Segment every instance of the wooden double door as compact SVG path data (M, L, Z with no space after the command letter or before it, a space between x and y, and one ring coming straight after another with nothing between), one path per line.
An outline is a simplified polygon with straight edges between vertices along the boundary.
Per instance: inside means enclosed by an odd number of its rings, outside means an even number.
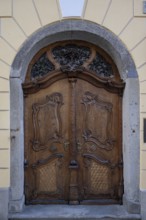
M30 94L25 97L25 188L26 204L41 204L58 203L81 204L103 204L118 203L121 201L123 188L122 169L121 131L121 96L117 93L95 85L94 81L90 82L82 77L78 77L78 72L73 76L60 78L34 93Z

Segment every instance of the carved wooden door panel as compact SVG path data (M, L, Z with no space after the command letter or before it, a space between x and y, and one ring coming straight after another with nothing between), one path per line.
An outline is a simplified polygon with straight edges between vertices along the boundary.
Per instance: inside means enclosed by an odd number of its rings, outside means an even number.
M123 190L122 167L122 137L121 113L122 93L124 84L116 73L117 69L109 58L104 60L102 51L102 55L98 54L95 48L86 47L85 43L76 42L76 45L67 43L60 46L53 46L43 49L40 53L36 55L29 67L25 83L23 85L25 101L24 100L25 112L25 189L26 204L47 204L51 203L88 204L104 204L117 203L121 202Z
M66 82L66 80L62 80L57 82L48 88L42 90L37 94L32 94L25 98L25 158L26 162L25 167L26 167L25 182L26 199L27 203L50 203L52 202L57 203L68 202L68 200L69 168L68 170L69 158L69 95L68 91L70 86Z
M106 203L108 200L108 203L112 202L113 203L121 199L122 187L123 187L122 172L122 168L121 135L121 98L119 95L108 92L102 88L98 88L89 83L79 79L76 86L78 87L77 95L76 118L76 138L77 156L77 160L79 164L79 172L78 176L79 182L79 191L80 203Z

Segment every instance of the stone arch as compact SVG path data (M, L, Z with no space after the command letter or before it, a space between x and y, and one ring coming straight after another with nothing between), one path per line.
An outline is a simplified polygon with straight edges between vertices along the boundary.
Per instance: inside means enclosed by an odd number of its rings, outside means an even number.
M129 212L139 212L139 145L139 83L135 65L130 54L120 39L108 30L101 26L88 21L74 20L67 20L59 22L44 27L40 29L27 39L18 52L12 64L10 79L11 123L11 184L10 193L9 210L15 212L21 211L24 203L24 197L23 193L24 183L24 154L23 109L23 93L21 84L24 82L29 63L34 55L42 48L52 43L67 40L81 40L89 42L100 47L108 53L114 61L119 71L121 79L123 79L126 83L123 99L123 148L124 170L124 195L123 202Z

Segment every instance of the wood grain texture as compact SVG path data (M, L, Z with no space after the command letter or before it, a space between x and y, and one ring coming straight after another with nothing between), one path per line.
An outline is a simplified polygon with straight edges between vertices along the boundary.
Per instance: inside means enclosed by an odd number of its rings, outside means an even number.
M120 80L117 70L112 60L103 52L91 45L87 45L83 42L74 42L76 47L69 45L69 52L62 49L65 56L74 56L76 64L73 64L72 57L67 58L73 67L69 65L61 67L61 62L66 63L65 58L61 58L60 64L51 54L51 50L56 46L51 46L44 49L40 52L40 57L46 50L56 69L41 77L31 81L30 75L32 66L36 61L36 56L39 60L39 55L36 55L29 66L26 81L23 86L25 99L25 174L25 192L27 204L62 203L77 204L81 203L88 204L103 204L117 203L121 202L123 192L122 149L121 145L122 141L121 115L122 109L122 92L125 85ZM95 50L103 56L108 63L108 68L104 67L106 71L106 75L99 76L96 71L94 74L88 67L97 54ZM78 62L76 58L76 49L79 44L81 49L86 46L91 53L90 55ZM67 48L68 42L63 42L59 48ZM114 73L112 79L107 73L108 69ZM58 43L57 45L57 55L58 53Z

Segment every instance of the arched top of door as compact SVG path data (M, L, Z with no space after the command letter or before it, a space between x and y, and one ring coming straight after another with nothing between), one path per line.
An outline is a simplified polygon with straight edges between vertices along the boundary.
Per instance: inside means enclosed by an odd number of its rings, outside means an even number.
M102 87L111 92L122 94L122 91L124 87L124 83L121 79L116 66L110 56L102 49L90 43L82 41L75 40L73 41L64 41L52 44L42 49L34 56L29 65L28 68L24 84L23 83L24 94L34 93L38 91L43 88L45 88L57 80L65 78L79 78L88 81L94 85L98 87Z

